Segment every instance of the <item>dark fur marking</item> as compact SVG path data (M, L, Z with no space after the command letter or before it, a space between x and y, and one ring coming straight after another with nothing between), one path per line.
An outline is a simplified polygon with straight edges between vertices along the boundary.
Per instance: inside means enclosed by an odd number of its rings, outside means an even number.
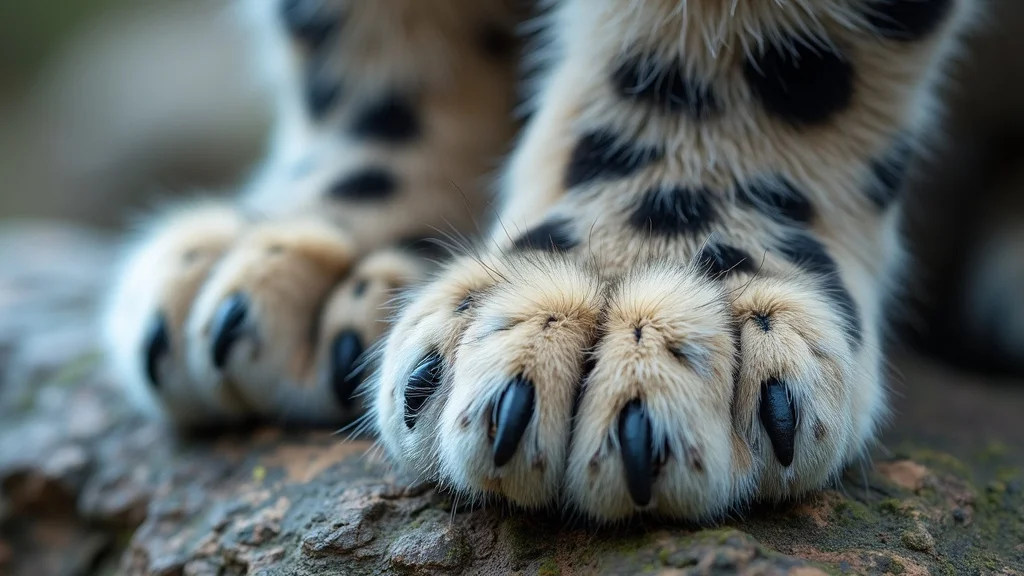
M518 43L516 36L513 32L506 27L495 23L488 23L483 26L479 33L479 44L484 54L493 59L499 61L504 61L510 59L516 51Z
M396 93L389 93L376 102L360 111L351 129L352 134L358 138L377 141L393 145L403 144L415 139L420 135L422 128L420 119L412 104L407 98Z
M330 188L329 193L332 198L356 201L377 201L386 199L394 195L398 187L398 182L395 176L384 168L376 167L367 167L345 177Z
M524 234L513 243L513 248L519 250L532 249L546 251L568 251L578 245L578 241L571 232L571 221L566 218L559 218L543 223Z
M699 270L711 279L719 279L726 275L739 272L750 273L755 272L755 263L749 254L743 250L725 244L715 243L717 244L708 243L696 257Z
M576 145L570 158L565 177L565 186L568 190L597 180L605 180L629 177L663 155L658 149L635 146L622 142L608 131L600 130L584 134Z
M848 338L855 346L862 342L862 325L857 305L842 280L838 266L823 244L810 234L802 231L794 231L785 239L779 250L787 260L820 277L823 283L822 287L827 295L839 309L843 317Z
M953 0L880 0L872 4L866 11L867 20L881 36L889 39L908 42L920 40L934 32L951 11Z
M737 195L739 200L771 218L777 220L781 219L788 223L808 223L814 218L814 209L808 198L787 179L779 177L750 184L740 185L737 189Z
M814 274L824 276L838 273L838 266L825 247L820 241L810 234L802 231L794 231L785 238L780 247L781 254L790 262Z
M282 0L280 4L280 14L283 21L290 34L298 40L307 44L311 49L316 50L323 46L337 31L340 27L342 17L329 11L321 0Z
M663 112L678 113L685 113L694 120L703 120L718 111L718 102L710 87L694 79L687 77L680 60L658 63L650 56L625 58L612 73L611 78L614 88L622 98L651 106Z
M782 45L774 44L768 47L766 51L752 60L748 59L744 67L745 76L753 92L768 112L795 126L806 126L822 124L849 106L853 98L854 86L854 69L842 54L837 53L822 42L809 38L795 38Z
M871 171L875 180L868 184L867 193L869 198L879 209L884 210L897 200L903 190L908 173L911 160L911 147L906 140L900 139L894 145L887 155L882 158L874 160L871 165Z
M717 212L711 200L711 192L705 188L696 189L683 187L664 188L656 187L648 190L641 197L638 205L630 216L629 224L636 229L666 236L673 236L696 233L707 230L717 218Z

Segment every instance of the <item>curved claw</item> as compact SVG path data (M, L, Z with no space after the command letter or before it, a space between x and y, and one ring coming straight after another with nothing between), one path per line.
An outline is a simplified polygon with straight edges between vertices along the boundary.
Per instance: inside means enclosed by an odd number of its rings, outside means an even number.
M650 421L643 403L638 399L634 399L624 406L620 413L618 421L618 438L626 476L627 487L635 504L642 507L650 503L655 472L652 437Z
M331 385L336 398L342 406L349 406L355 391L362 382L362 372L357 370L357 364L365 349L359 334L352 330L345 330L337 335L332 345L331 352Z
M404 419L406 426L410 429L414 427L418 413L429 397L435 392L441 381L443 363L441 357L434 352L422 360L413 371L407 384L405 392L405 408Z
M520 376L510 382L493 408L491 416L492 424L496 430L493 446L493 457L495 466L501 467L511 460L532 417L535 401L535 390L532 382Z
M785 468L793 463L795 449L796 423L796 412L785 383L772 377L761 384L760 418L768 435L777 459Z
M245 321L248 315L248 303L246 298L240 294L233 294L219 306L215 314L212 325L212 340L211 353L214 366L218 369L223 369L233 344L243 335Z
M148 327L143 343L143 356L146 375L153 386L158 388L160 384L158 370L158 364L161 358L170 351L170 340L166 317L161 312Z

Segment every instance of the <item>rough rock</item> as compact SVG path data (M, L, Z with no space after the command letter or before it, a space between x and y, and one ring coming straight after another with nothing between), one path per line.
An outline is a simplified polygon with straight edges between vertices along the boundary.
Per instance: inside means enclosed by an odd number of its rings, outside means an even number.
M663 574L1024 574L1024 429L1017 420L1024 409L1024 386L977 382L921 360L903 360L893 428L870 465L852 468L835 487L786 506L750 508L717 526L684 526L641 520L611 529L499 507L474 510L425 485L409 485L393 477L366 440L349 441L329 432L258 429L198 438L182 438L132 412L105 371L96 347L95 307L109 273L112 250L109 240L86 232L48 226L0 232L0 574L307 575L336 574Z

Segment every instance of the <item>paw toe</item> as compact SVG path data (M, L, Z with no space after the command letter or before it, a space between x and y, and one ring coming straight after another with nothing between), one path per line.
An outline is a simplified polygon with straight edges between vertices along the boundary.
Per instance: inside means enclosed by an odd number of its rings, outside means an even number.
M186 363L187 339L185 325L196 295L226 251L247 223L233 207L211 203L203 203L180 207L155 220L151 229L125 255L108 303L104 327L111 367L133 400L143 409L153 410L183 426L221 424L238 416L240 407L197 382Z
M739 323L740 361L733 411L736 433L743 437L758 462L758 498L765 500L781 500L818 488L831 478L862 449L877 415L873 413L872 406L880 391L877 375L858 368L854 343L847 337L842 311L828 305L814 284L785 279L760 278L750 283L744 293L732 303Z

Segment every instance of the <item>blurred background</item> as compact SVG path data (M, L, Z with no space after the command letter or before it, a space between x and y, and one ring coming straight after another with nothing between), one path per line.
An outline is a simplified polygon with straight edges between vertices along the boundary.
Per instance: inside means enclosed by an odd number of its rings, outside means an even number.
M60 219L97 226L119 227L129 215L167 195L230 188L260 155L267 126L268 105L254 80L253 64L246 51L248 37L232 3L225 0L176 0L172 2L130 0L16 1L0 2L0 218Z
M247 48L248 34L227 0L179 0L168 2L136 0L0 1L0 221L54 220L118 231L138 212L172 195L208 191L229 193L260 157L269 120L269 102L258 84ZM950 117L944 128L946 138L914 183L906 226L915 260L906 294L898 299L901 340L957 366L1000 374L1019 373L1024 361L1024 125L1024 1L992 0L990 14L955 67L949 87Z

